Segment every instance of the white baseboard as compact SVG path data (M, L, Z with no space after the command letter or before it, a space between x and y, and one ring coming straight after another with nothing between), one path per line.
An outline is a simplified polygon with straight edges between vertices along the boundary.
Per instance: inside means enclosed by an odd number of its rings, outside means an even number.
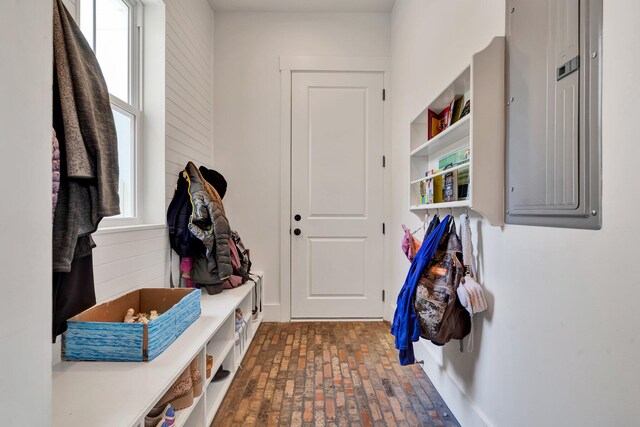
M424 360L423 369L447 405L453 413L461 426L468 427L495 427L474 401L468 396L443 367L442 359L437 356L442 355L442 349L436 348L434 352L429 348L432 344L422 339L414 345L414 349L416 360Z
M262 321L269 322L281 322L281 304L263 304L263 310L264 320Z
M393 322L393 320L396 308L396 303L388 302L390 303L385 304L384 309L384 320L385 320L391 323Z

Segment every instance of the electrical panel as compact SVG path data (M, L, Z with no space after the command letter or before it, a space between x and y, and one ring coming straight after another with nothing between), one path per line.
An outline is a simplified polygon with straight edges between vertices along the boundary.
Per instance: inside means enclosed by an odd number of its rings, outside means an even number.
M507 111L506 150L506 222L512 224L594 229L601 229L601 68L602 0L507 0L506 71L506 107Z

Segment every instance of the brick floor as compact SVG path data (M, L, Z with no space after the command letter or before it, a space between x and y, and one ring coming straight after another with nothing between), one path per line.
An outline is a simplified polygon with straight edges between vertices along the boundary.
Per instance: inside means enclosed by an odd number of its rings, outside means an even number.
M243 369L238 372L211 426L363 426L460 426L418 364L405 367L399 366L388 324L381 322L309 322L305 323L266 323L262 324L243 361Z

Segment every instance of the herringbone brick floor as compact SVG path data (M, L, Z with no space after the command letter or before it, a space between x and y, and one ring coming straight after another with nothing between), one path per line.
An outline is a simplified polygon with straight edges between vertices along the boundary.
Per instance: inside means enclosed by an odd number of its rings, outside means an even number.
M418 365L400 367L387 322L311 322L306 323L268 323L262 324L243 361L243 369L238 372L212 424L216 427L240 426L460 426L427 377Z

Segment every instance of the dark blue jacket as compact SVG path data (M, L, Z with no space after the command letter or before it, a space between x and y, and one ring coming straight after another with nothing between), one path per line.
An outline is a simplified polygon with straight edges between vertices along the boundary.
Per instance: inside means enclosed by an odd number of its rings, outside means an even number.
M404 284L398 296L396 309L392 326L391 332L395 337L395 346L399 351L399 361L402 366L415 363L413 348L413 342L419 341L421 328L418 317L414 308L414 297L419 279L423 271L428 265L432 258L438 246L438 244L449 224L450 216L447 216L426 238L412 262Z

